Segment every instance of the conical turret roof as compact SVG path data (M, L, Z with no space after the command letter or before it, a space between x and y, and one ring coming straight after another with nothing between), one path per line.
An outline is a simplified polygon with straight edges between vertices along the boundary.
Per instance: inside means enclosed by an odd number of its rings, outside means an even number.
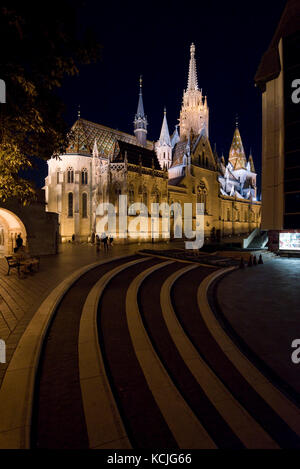
M238 127L236 127L233 138L232 144L230 149L229 158L229 162L232 164L233 170L244 169L246 169L246 165L247 163L244 149L240 133Z
M167 121L166 114L166 110L164 110L164 116L161 130L160 137L159 141L160 145L166 145L171 146L171 143L169 131Z

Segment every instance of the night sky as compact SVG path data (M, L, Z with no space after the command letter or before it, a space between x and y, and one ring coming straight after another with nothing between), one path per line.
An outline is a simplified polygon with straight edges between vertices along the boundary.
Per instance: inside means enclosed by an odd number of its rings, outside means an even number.
M166 106L169 129L171 134L179 116L183 92L187 85L190 43L195 42L198 80L199 87L207 94L210 111L209 134L212 147L216 141L219 154L223 151L227 160L235 126L235 115L239 114L239 125L247 157L251 146L257 173L261 170L261 93L254 85L254 77L262 55L271 41L285 4L285 0L267 1L263 0L214 2L170 2L166 1L114 2L85 0L78 13L78 32L89 26L95 31L97 39L103 46L102 57L99 63L82 67L79 77L66 79L63 87L59 92L66 104L66 121L71 126L76 119L79 103L83 118L133 134L133 121L137 106L139 74L143 74L143 93L145 112L148 118L148 139L155 140L159 138L164 106ZM46 173L43 166L39 174L41 181Z

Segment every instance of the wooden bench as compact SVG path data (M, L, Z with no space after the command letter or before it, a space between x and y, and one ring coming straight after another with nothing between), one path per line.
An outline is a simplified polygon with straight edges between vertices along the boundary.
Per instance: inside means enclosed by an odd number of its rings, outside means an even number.
M14 256L5 256L6 259L8 264L8 271L7 275L9 275L11 269L16 268L18 272L18 276L20 276L20 271L21 267L22 267L31 271L33 266L34 266L36 270L39 270L39 265L40 261L38 257L32 257L21 259L23 258L18 258Z
M9 275L11 269L16 268L18 272L18 275L20 275L20 263L17 259L12 256L5 256L8 266L8 270L7 275Z

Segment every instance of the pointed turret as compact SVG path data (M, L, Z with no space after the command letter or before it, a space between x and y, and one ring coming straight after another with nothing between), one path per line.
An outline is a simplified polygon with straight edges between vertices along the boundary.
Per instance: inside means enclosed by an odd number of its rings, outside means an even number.
M247 162L246 159L245 153L242 142L241 136L239 131L238 124L236 124L236 128L234 134L232 143L229 154L229 163L231 163L233 170L246 169Z
M175 127L175 129L171 137L171 143L173 149L174 147L180 140L179 134L178 131L178 123Z
M193 42L190 47L190 61L189 66L188 85L187 90L191 91L192 90L198 90L197 73L196 69L195 50L195 46Z
M146 146L147 132L147 126L148 124L146 116L144 112L143 100L142 93L142 77L140 77L140 87L138 104L137 111L134 121L134 132L137 140L140 145Z
M98 158L99 156L98 148L96 138L94 142L93 150L92 154L94 158Z
M158 141L155 146L155 148L160 165L162 169L165 167L168 169L172 163L172 146L168 127L166 113L166 109L164 109L164 114L160 137Z
M166 113L166 107L164 110L164 116L161 130L160 137L159 141L160 145L166 145L171 146L171 143L169 131L167 122Z
M250 171L254 173L255 173L255 168L252 155L252 151L250 149L250 153L249 157L248 162L250 166Z

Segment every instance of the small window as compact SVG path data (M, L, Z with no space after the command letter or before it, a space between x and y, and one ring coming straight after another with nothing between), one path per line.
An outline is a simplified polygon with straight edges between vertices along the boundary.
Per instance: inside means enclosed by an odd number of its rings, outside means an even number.
M68 217L73 217L73 193L69 193L68 196Z
M84 193L82 195L82 218L87 218L88 214L87 216L87 195L88 194Z
M84 168L81 173L81 183L84 185L88 184L88 172L86 168Z
M73 183L74 181L74 173L73 168L68 168L67 173L67 182L69 183Z

